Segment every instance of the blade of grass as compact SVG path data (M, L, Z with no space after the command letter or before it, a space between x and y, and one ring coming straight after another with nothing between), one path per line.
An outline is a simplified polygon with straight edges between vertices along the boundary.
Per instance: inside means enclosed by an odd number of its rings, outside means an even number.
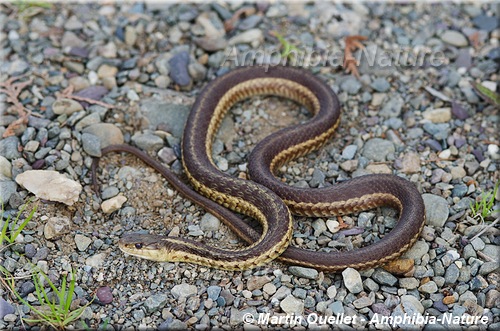
M37 208L36 204L26 219L20 224L16 230L16 231L11 234L11 243L14 242L17 237L33 217L37 209ZM25 209L24 207L23 210Z

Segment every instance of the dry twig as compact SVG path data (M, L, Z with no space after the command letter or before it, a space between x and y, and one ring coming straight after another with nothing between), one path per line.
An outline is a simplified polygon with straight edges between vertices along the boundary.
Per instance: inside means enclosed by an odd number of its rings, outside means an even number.
M353 36L347 36L345 39L345 49L343 66L345 69L346 73L350 73L359 78L359 73L357 69L358 63L356 59L353 54L355 50L364 48L364 45L360 42L367 39L367 37L359 35L355 35Z
M3 134L3 138L15 135L15 130L22 125L27 123L30 113L30 111L24 107L18 98L23 89L29 85L32 84L33 78L30 78L28 81L16 83L15 82L24 76L16 76L10 78L4 82L0 82L0 93L3 93L7 95L7 102L12 103L19 117L18 119L9 124L7 128Z

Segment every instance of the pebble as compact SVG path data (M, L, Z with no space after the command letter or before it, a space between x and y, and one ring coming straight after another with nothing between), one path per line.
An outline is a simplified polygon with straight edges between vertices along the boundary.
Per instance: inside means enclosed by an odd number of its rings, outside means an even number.
M84 251L89 247L92 242L93 241L89 238L85 236L80 234L76 234L74 238L76 245L79 251Z
M21 156L20 152L18 150L19 143L19 139L15 136L11 136L9 137L3 138L0 142L0 154L4 157L9 160L17 159Z
M1 297L0 298L0 321L2 318L3 320L5 316L9 314L14 314L15 310L15 308L9 303Z
M389 91L390 87L390 85L388 81L384 78L376 78L371 84L370 86L376 91L380 93L386 92Z
M264 39L264 35L262 31L259 29L250 29L236 35L228 40L228 45L231 46L239 44L250 44L253 48L257 47L262 43Z
M44 237L49 240L60 237L61 235L69 233L71 224L69 218L65 217L50 217L47 221L44 226Z
M422 113L423 118L430 121L434 123L445 123L450 121L451 119L451 109L450 107L446 107L444 108L428 109Z
M298 266L291 266L287 269L291 274L296 276L299 277L310 279L316 279L318 276L318 272L316 269L300 267Z
M70 115L76 112L80 111L84 110L83 109L82 105L78 102L74 100L70 99L62 98L63 99L56 100L52 105L52 109L54 113L59 115L61 114L65 114Z
M161 309L166 305L168 301L168 297L166 294L162 293L157 293L159 294L152 295L147 298L144 302L144 306L146 310L150 314L160 310ZM174 294L174 288L175 288L182 285L175 285L171 292L175 299L180 298L180 295L178 295ZM194 285L195 289L197 288Z
M4 202L5 203L9 201L12 195L16 193L17 189L17 186L15 182L10 180L1 180L0 183L0 201Z
M393 143L387 140L379 138L372 138L366 142L363 148L362 155L367 158L374 161L379 162L385 161L388 155L388 154L392 154L396 151Z
M265 284L269 283L271 280L272 279L267 276L252 276L248 279L247 284L247 289L250 291L261 289L264 285Z
M457 31L453 30L446 30L440 37L444 42L457 47L464 47L468 46L468 42L465 36L461 33Z
M161 149L162 148L164 144L163 139L156 135L148 132L147 132L142 133L138 132L133 135L131 139L134 144L138 147L143 150L152 150L156 151Z
M432 194L423 194L422 197L424 201L426 212L426 224L433 226L437 228L442 228L447 220L449 215L449 211L448 202L443 197Z
M61 174L55 171L47 170L28 170L16 176L16 182L38 197L45 200L61 202L67 205L72 205L78 201L79 195L82 190L82 187L80 183L72 180Z
M93 135L99 138L99 143L102 149L110 145L119 144L124 144L124 137L120 129L113 124L107 123L95 123L97 124L92 124L88 126L83 129L82 133L86 134L85 133Z
M101 203L101 207L102 211L106 214L110 214L120 209L127 200L127 198L121 194L106 200Z
M394 286L398 281L398 279L391 274L385 271L380 269L376 269L374 273L372 274L371 278L372 278L378 283L382 285Z
M418 154L416 153L411 152L406 154L403 157L401 171L405 173L418 173L420 170L420 158Z
M192 82L188 72L189 56L188 52L182 51L172 57L169 61L170 71L169 75L173 82L183 89L190 89Z
M113 302L113 296L111 288L107 286L102 286L104 287L99 287L96 292L96 295L99 300L102 304L111 304L109 303Z
M342 158L346 160L352 160L354 157L356 153L358 148L357 145L347 145L342 152Z
M438 288L438 287L434 281L430 281L420 286L418 289L421 292L429 294L437 292Z
M82 146L84 151L91 156L98 157L102 156L101 151L101 145L99 137L89 133L83 133L81 138L82 142Z
M303 314L304 310L304 302L296 298L292 295L289 295L283 299L280 303L280 306L283 311L288 314L291 315L301 316Z
M147 127L143 127L144 129L148 128L155 131L160 126L164 126L166 131L172 134L174 137L181 138L190 108L184 105L160 102L160 101L152 99L146 99L141 104L141 111L147 122Z
M202 218L200 221L200 229L203 231L215 231L219 230L220 222L218 218L209 213L206 213Z
M358 271L352 268L346 268L342 273L342 275L345 287L352 293L356 294L361 292L363 289L363 284L361 278L361 276Z

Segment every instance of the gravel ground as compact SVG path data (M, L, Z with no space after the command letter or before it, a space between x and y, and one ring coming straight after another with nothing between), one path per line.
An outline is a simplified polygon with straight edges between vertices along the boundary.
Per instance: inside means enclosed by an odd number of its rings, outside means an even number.
M496 330L500 325L498 275L498 226L489 226L498 214L482 220L474 216L469 205L494 188L499 179L498 109L476 91L474 82L498 91L499 36L498 3L462 4L407 4L255 3L237 1L226 4L106 3L56 4L46 7L3 4L1 42L2 116L0 122L0 196L4 204L4 217L13 214L36 193L38 210L14 244L2 247L0 265L17 277L16 289L28 302L37 303L29 273L36 264L56 283L72 268L77 272L75 307L97 297L73 326L77 328L107 326L118 330L134 327L157 329L270 328L411 329L466 329ZM342 122L333 140L320 150L284 165L278 177L297 187L321 187L367 173L393 173L412 181L423 194L428 221L418 242L405 255L411 264L399 264L399 272L380 268L361 271L350 269L335 275L278 263L243 272L228 272L182 263L156 263L123 255L116 246L122 233L142 230L197 239L217 247L238 248L243 244L225 225L173 191L161 176L131 156L113 154L102 158L100 176L101 198L92 190L90 175L92 156L100 156L101 148L114 143L127 143L149 151L182 177L179 155L183 126L192 103L202 87L237 64L237 56L256 49L275 56L280 45L274 30L300 50L313 50L323 61L343 49L345 35L366 35L364 55L374 56L375 62L360 58L359 79L341 69L342 58L310 66L312 71L329 83L343 105ZM214 160L220 169L234 176L245 177L247 154L261 138L278 129L310 118L305 110L291 102L268 96L238 103L224 121L213 146ZM337 218L314 219L296 218L293 245L315 250L332 251L355 248L377 240L392 228L398 216L390 209L380 209L343 217L348 228L340 228ZM20 304L5 287L0 287L0 329L21 328L21 317L29 316L29 308Z

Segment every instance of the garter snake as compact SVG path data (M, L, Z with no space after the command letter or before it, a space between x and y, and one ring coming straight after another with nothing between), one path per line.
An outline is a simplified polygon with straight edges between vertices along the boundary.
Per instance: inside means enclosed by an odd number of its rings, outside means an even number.
M126 145L112 145L103 149L102 154L120 151L132 153L161 173L182 195L201 205L208 211L220 219L250 245L241 250L225 250L212 247L199 242L176 237L142 234L129 234L122 237L119 242L120 249L129 254L156 261L189 262L229 270L241 270L262 265L276 258L287 263L333 272L350 267L363 269L386 263L398 257L416 241L425 222L424 203L414 184L395 175L365 175L328 187L313 189L297 188L281 182L273 174L288 161L321 147L333 134L340 121L340 106L336 95L329 86L306 70L288 67L246 67L233 70L210 83L201 91L193 106L187 121L182 142L182 161L186 175L195 191L152 157L136 148ZM306 107L314 115L308 122L289 127L273 133L259 142L251 153L248 160L248 173L251 181L232 177L220 171L212 160L212 142L224 115L235 103L255 95L274 95L290 99ZM377 243L355 250L343 252L317 252L289 246L293 229L291 213L316 217L349 214L386 205L399 211L399 219L395 227ZM258 220L262 226L262 234L256 231L229 209L252 217ZM93 168L93 180L95 185L98 159L94 159Z

